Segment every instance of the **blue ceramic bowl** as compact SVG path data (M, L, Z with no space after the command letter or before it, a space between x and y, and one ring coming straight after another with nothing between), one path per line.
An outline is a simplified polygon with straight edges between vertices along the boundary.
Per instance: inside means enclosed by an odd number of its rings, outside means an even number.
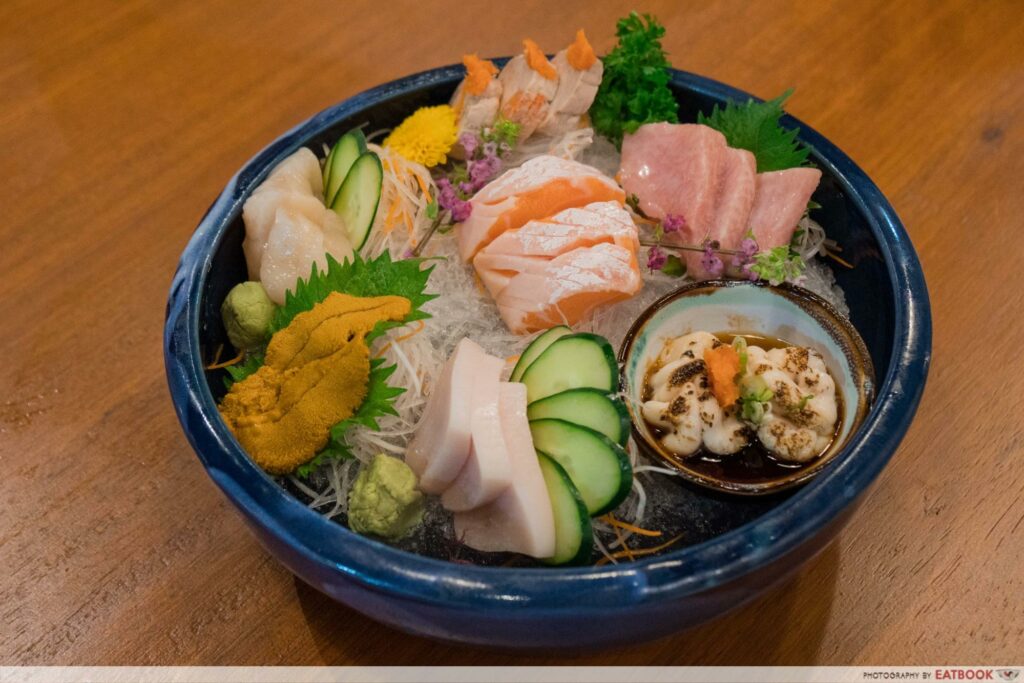
M784 124L801 128L800 139L813 149L812 158L825 175L814 197L821 206L819 219L856 268L835 273L848 298L852 321L864 338L880 381L874 407L835 465L798 492L767 503L764 498L723 501L681 489L690 512L704 516L712 535L689 537L691 545L658 557L615 566L556 569L476 567L411 554L355 534L313 512L252 463L223 424L215 408L222 378L205 373L202 360L224 339L218 307L231 286L245 279L240 212L244 200L278 162L303 144L318 150L352 126L369 121L372 128L394 125L418 106L446 102L462 74L462 67L450 66L410 76L359 94L319 114L278 138L240 169L208 211L184 251L170 291L164 339L166 369L173 402L183 429L205 469L236 507L267 550L305 582L370 617L406 631L452 641L516 647L572 648L650 639L704 621L757 596L820 551L843 527L864 492L889 460L909 426L921 396L930 360L931 324L927 290L917 256L896 214L873 182L834 145L793 118ZM675 70L671 76L684 122L728 99L746 99L748 94L698 76Z

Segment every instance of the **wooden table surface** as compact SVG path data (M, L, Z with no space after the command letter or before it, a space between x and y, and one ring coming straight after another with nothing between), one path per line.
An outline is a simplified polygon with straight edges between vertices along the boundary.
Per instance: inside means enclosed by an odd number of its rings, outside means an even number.
M613 44L614 21L630 4L518 0L512 4L216 2L4 2L0 14L0 467L0 664L442 664L514 663L691 664L1005 663L1024 652L1024 379L1021 235L1024 224L1024 9L1020 2L930 2L640 3L668 25L666 43L675 65L768 97L795 86L789 110L825 134L864 168L894 203L918 250L928 279L934 319L934 361L921 409L903 444L839 540L781 589L701 628L640 646L574 656L513 654L434 643L391 630L329 600L295 579L262 550L195 459L176 421L165 383L161 347L164 308L172 272L196 223L233 172L276 135L331 104L382 81L458 60L462 53L511 54L525 35L554 50L583 25L602 54Z

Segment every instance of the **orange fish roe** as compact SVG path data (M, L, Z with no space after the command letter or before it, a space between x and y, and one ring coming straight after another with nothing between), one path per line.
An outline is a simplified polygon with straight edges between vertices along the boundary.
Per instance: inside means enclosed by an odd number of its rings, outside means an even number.
M574 42L568 47L566 56L569 63L574 69L581 71L588 70L595 62L597 58L592 47L586 37L582 28L577 31Z
M483 93L498 72L497 67L489 60L479 58L477 54L467 54L463 56L462 61L466 69L467 73L465 80L465 88L471 95L479 95Z
M536 42L530 39L523 40L525 58L529 67L548 80L555 80L557 76L556 69L547 58Z

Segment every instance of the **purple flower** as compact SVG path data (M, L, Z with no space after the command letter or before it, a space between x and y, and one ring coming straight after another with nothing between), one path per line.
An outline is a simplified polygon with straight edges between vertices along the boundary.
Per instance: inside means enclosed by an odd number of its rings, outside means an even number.
M459 191L464 195L468 196L474 194L477 189L472 182L461 182L458 187Z
M739 270L746 277L752 281L756 281L758 278L757 274L751 270L755 256L758 251L758 244L753 238L747 237L741 241L738 249L739 253L733 256L731 263L732 267Z
M479 190L497 175L501 168L502 164L500 158L492 155L488 155L478 160L471 161L468 166L468 176L474 192Z
M462 222L468 219L471 214L472 206L469 201L457 200L456 204L450 208L453 222Z
M665 234L676 233L683 229L687 224L684 216L677 214L667 214L662 223L662 227Z
M498 154L498 146L497 142L493 141L488 141L483 146L483 153L484 157L496 157Z
M465 157L471 159L479 144L479 138L474 133L466 132L459 136L458 141L465 151Z
M667 256L657 245L650 248L648 255L647 266L652 272L660 270L664 266L667 261Z
M722 261L715 252L715 249L719 248L719 244L716 240L711 242L705 242L704 247L704 252L701 258L701 266L708 274L714 277L720 276L724 269L724 265Z
M472 207L469 202L461 199L455 189L452 185L450 179L445 176L437 180L438 192L438 203L442 209L450 210L453 222L461 222L467 219L471 212Z
M436 183L439 191L437 200L440 206L445 209L450 209L454 203L460 199L457 194L455 189L452 185L450 179L446 177L441 177Z

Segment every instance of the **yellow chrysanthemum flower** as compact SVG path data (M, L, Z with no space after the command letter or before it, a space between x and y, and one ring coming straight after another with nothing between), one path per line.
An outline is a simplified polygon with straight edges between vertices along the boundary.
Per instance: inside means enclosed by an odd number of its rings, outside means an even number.
M383 146L393 149L407 159L425 166L429 168L446 162L448 153L456 143L457 135L457 118L454 109L448 105L419 108L402 122L383 142Z

